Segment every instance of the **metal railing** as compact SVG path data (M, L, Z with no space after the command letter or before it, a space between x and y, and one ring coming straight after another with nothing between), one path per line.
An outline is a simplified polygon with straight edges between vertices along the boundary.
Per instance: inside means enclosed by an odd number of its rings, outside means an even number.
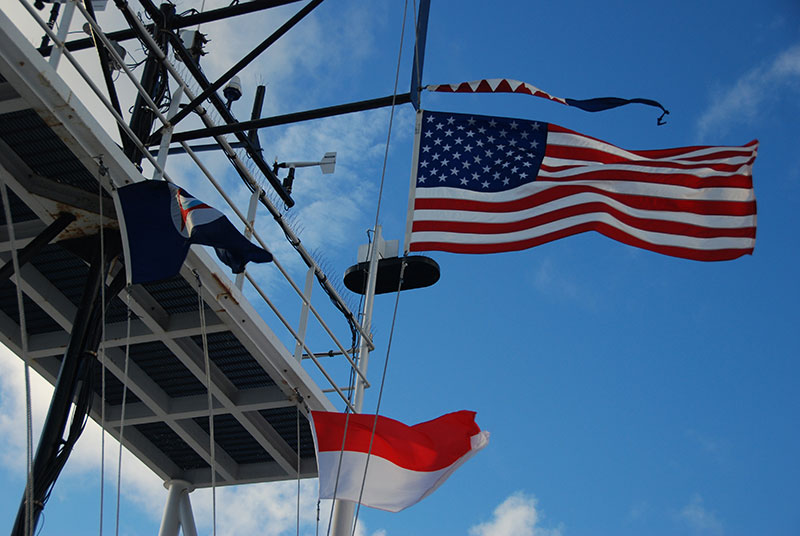
M262 181L256 179L258 170L246 165L240 156L223 136L214 137L237 171L257 194L260 201L280 227L303 261L316 276L318 282L344 316L352 329L356 330L370 349L374 348L370 334L365 331L338 292L330 283L323 270L303 246L300 240L272 199L261 188ZM151 153L144 142L139 139L71 52L66 48L65 43L47 24L27 0L18 0L50 39L55 50L67 59L94 94L111 114L120 128L153 167L156 175L169 182L173 182L165 169L166 150L160 150L158 159ZM165 128L164 138L171 136L172 126L168 118L163 114L99 26L80 1L66 0L80 12L108 53L133 84L146 105ZM342 391L351 391L353 387L339 387L306 344L303 336L294 329L250 273L245 273L247 279L258 294L316 366L332 387L323 392L336 392L346 405L352 409L349 399ZM345 358L349 366L365 387L369 387L368 381L357 365L353 351L345 348L311 302L278 259L274 258L273 263L281 274ZM137 16L130 11L130 7L126 3L117 7L128 10L128 20L134 22L140 35L148 49L157 56L181 91L192 101L195 97L195 91L156 42ZM264 241L206 166L201 161L186 141L180 141L181 147L224 200L261 247L267 247ZM208 129L217 126L215 119L205 110L197 109L197 114Z

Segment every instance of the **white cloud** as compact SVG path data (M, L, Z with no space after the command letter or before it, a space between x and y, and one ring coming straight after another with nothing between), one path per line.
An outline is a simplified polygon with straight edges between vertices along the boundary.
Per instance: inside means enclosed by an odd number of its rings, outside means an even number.
M734 83L732 87L718 93L714 98L714 102L699 119L697 125L699 134L702 138L713 131L724 131L732 122L751 121L761 113L764 106L777 97L780 91L785 87L800 84L800 44L796 44L781 53L773 60L760 65L746 73Z
M689 503L678 512L677 517L680 521L684 523L697 534L713 536L720 536L724 533L723 526L714 513L706 509L702 498L699 494L695 494Z
M522 492L516 492L510 496L494 510L492 520L474 526L469 529L469 535L474 536L562 536L562 527L550 529L537 526L543 516L537 507L537 499Z
M580 286L577 282L579 280L565 268L555 265L551 257L545 257L532 274L533 285L541 293L561 301L568 300L579 305L585 309L592 310L596 308L598 299L594 290Z
M216 488L217 533L221 536L240 534L261 534L265 536L283 536L297 533L297 481L287 481ZM24 482L26 449L24 431L26 427L24 375L22 361L5 347L0 346L0 466ZM126 449L123 453L121 493L124 501L121 507L125 512L134 508L155 524L160 521L166 498L166 491L160 478ZM70 501L68 490L75 485L99 485L100 470L101 430L97 423L90 419L59 479L58 493L63 501ZM116 489L118 442L106 433L105 448L105 507L107 527L113 526ZM305 479L300 484L300 520L301 534L316 534L318 484L316 479ZM47 381L32 370L31 378L34 424L34 451L38 441L38 435L54 389ZM197 525L204 532L210 532L212 521L212 494L210 488L193 491L190 497ZM330 509L330 501L322 501L320 508L320 532L326 532ZM370 532L359 520L356 536L386 536L385 531ZM95 515L99 504L83 504L74 506L89 515Z
M4 468L24 481L26 462L26 410L23 362L14 354L0 344L0 463ZM154 519L159 519L166 495L160 479L132 454L123 450L122 495L138 505ZM69 458L60 478L65 479L97 476L99 486L101 439L101 429L95 422L90 420ZM31 369L31 390L33 422L33 450L37 447L38 439L54 388L43 378ZM104 459L106 505L114 504L115 500L119 443L106 433Z

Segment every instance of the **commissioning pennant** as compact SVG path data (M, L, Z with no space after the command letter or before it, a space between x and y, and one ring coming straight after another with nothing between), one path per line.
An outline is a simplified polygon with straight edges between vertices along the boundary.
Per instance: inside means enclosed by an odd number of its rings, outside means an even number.
M459 93L508 93L525 94L543 98L569 106L576 107L585 111L594 112L607 110L630 104L644 104L662 109L662 114L657 121L660 126L664 124L663 117L670 113L657 101L644 98L635 98L631 99L615 97L605 97L586 99L576 99L556 97L528 83L506 78L498 79L485 79L453 84L428 85L424 89L434 92Z
M394 512L404 509L418 502L438 488L449 476L469 458L488 444L489 433L480 429L474 420L475 411L459 411L413 426L409 426L389 418L375 415L312 411L312 415L319 476L319 498L324 499L338 499L360 503L366 506Z
M423 111L418 128L406 250L413 251L435 250L462 253L491 253L520 250L579 233L592 230L629 245L672 256L703 261L731 260L753 252L756 230L756 203L752 186L752 167L759 143L755 140L741 147L698 146L660 150L630 151L553 124L519 119Z

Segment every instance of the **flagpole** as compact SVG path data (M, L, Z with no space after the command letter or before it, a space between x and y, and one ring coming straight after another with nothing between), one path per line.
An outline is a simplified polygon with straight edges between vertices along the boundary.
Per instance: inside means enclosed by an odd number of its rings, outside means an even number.
M416 188L420 141L420 135L422 123L422 112L421 108L416 114L415 138L414 142L412 160L412 166L410 178L410 184L406 227L403 250L405 254L409 253L411 235L413 219L415 192Z
M383 249L382 229L381 225L376 225L373 241L369 250L369 269L366 285L362 321L362 333L369 333L370 331L377 277L379 254ZM355 503L341 500L334 500L332 520L332 536L351 536L355 510ZM362 335L359 346L359 370L364 377L366 377L370 350L368 341ZM363 405L364 391L364 381L357 377L352 403L355 413L361 413Z

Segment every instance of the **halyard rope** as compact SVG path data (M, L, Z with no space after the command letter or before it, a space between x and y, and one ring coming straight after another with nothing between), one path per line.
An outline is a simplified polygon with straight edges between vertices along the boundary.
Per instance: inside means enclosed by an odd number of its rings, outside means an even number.
M104 508L105 455L106 404L106 381L105 342L106 332L105 328L106 314L105 291L106 279L103 210L103 187L102 180L98 176L99 233L100 240L101 304L101 339L98 354L101 365L101 443L100 478L100 501L99 534L102 536L103 532ZM98 169L101 176L105 174L102 158L100 156Z
M205 367L209 417L209 439L210 443L211 473L212 507L212 534L216 536L216 474L215 443L212 388L210 366L210 360L208 348L204 302L202 296L202 283L199 274L195 271L194 273L197 281L198 291L198 303L201 326L201 333L203 348Z
M123 388L119 436L119 445L117 469L116 508L115 531L115 536L119 536L120 502L122 457L126 402L130 351L131 318L132 314L130 307L130 286L126 293L126 299L127 321L126 333L125 356L123 378Z
M392 342L399 302L406 264L406 260L404 257L401 267L391 325L382 375L373 423L367 455L357 505L353 527L352 535L355 536L356 527L361 505L368 467L375 435L380 408L385 382Z
M390 115L379 189L375 220L373 229L377 230L379 222L384 184L395 109L405 30L407 16L408 0L405 0L401 29L396 71ZM398 289L394 313L389 336L389 344L387 350L377 404L379 410L383 392L391 342L395 325L396 313L399 300L399 292L405 266L405 261L401 267L400 282ZM350 413L348 412L345 419L345 424L337 471L330 517L328 527L328 534L330 534L334 507L346 441ZM360 501L366 478L366 472L368 467L369 455L368 451L359 497ZM352 523L352 534L355 534L360 506L360 502ZM370 441L370 453L377 423L378 412L376 408L375 420ZM377 242L373 241L370 248L371 254L370 259L377 254Z
M11 210L5 183L2 174L0 174L0 189L8 232L14 270L16 277L16 289L20 326L20 336L24 366L26 405L26 459L27 479L25 493L25 516L24 531L27 536L31 536L33 529L33 454L31 385L30 380L30 367L28 361L28 347L26 323L21 286L21 278L19 260L15 243L15 234Z

